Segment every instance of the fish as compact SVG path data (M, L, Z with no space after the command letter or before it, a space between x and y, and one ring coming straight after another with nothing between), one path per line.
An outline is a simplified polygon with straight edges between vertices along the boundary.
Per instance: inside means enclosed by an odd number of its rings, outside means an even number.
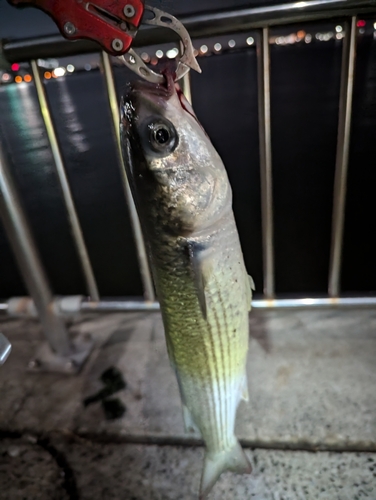
M247 273L232 207L232 191L224 164L179 86L167 75L165 85L154 85L140 80L130 84L121 102L120 132L124 164L148 249L157 296L160 304L169 358L178 382L186 432L200 432L206 447L199 496L200 500L205 499L222 473L228 470L238 473L252 473L251 463L234 433L236 413L241 399L248 400L246 368L249 334L249 317L254 283Z

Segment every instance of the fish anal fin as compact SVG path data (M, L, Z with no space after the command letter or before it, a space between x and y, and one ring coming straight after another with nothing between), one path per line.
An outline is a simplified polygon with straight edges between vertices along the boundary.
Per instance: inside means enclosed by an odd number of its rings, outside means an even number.
M247 375L245 375L244 378L243 384L241 390L241 399L246 402L250 401L249 400L249 396L248 385Z
M237 440L235 444L231 449L214 454L207 452L205 456L203 474L202 474L199 500L203 500L207 498L208 495L222 473L228 470L240 474L250 474L252 471L252 467L250 462L244 451Z
M200 435L201 435L200 431L195 422L190 411L187 406L183 403L182 408L183 406L183 415L185 430L186 433L194 433Z

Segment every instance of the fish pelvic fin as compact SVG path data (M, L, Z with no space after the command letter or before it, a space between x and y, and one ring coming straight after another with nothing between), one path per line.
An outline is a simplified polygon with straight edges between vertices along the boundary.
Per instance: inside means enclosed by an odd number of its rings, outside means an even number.
M222 473L228 470L240 474L250 474L252 471L252 467L250 462L244 451L237 440L235 444L231 449L213 454L214 453L206 452L204 463L204 467L201 480L200 493L199 500L205 500Z

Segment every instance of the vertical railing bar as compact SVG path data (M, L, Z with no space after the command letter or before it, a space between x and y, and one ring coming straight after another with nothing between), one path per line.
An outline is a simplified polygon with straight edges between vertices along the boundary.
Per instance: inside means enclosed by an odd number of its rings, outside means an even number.
M262 230L263 250L263 265L264 287L264 294L267 299L272 299L275 294L274 248L273 225L273 197L272 174L271 124L270 95L270 60L269 37L269 28L265 26L260 33L258 39L258 90L259 112L260 165L261 177Z
M345 209L348 171L351 125L353 94L355 62L356 58L356 25L357 19L354 15L350 22L346 21L346 28L343 48L341 78L340 103L337 147L333 202L332 230L331 249L329 271L328 293L330 297L338 297L340 293L340 285L345 214Z
M128 180L125 168L123 163L120 139L120 122L119 105L116 93L114 78L109 55L102 51L102 60L108 97L116 138L121 176L123 183L126 199L128 206L133 231L134 235L144 290L144 296L147 301L155 301L155 295L151 273L145 244L140 223Z
M81 228L66 173L51 115L45 89L42 82L36 61L32 59L31 66L38 98L41 110L52 152L66 207L72 232L86 283L87 291L93 301L98 301L100 298L95 278Z
M71 346L66 328L62 320L55 311L53 296L34 241L25 216L4 155L0 146L0 214L8 237L27 288L34 301L42 326L43 331L50 346L56 354L64 357L69 355L71 351Z

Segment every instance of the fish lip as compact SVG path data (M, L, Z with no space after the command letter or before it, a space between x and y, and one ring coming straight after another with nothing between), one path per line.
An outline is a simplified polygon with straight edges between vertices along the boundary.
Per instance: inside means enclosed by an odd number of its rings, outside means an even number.
M173 94L175 90L174 83L172 75L165 73L165 83L161 84L157 84L153 83L143 80L136 80L128 84L128 88L127 91L123 97L123 102L128 102L136 100L140 95L148 97L154 100L156 98L169 99Z

